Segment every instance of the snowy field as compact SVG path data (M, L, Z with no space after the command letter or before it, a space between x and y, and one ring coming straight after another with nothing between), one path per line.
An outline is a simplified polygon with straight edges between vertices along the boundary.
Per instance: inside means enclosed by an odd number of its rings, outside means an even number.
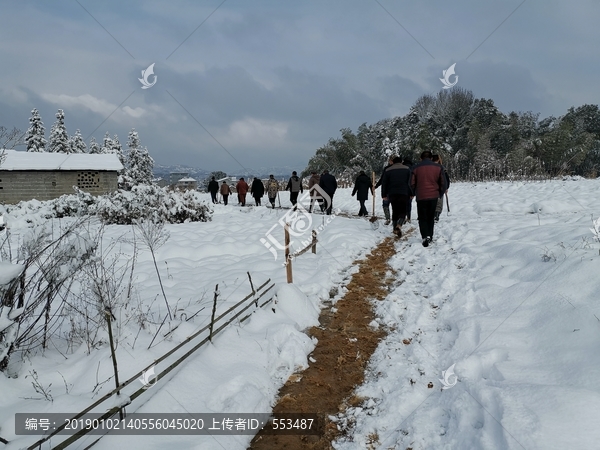
M586 449L599 448L600 380L600 244L591 232L592 220L600 216L600 178L529 183L457 183L450 186L451 214L443 213L430 248L422 248L418 232L397 243L398 253L389 261L398 274L394 291L376 306L380 325L390 331L372 358L365 383L356 392L365 399L364 405L336 418L349 432L349 437L334 444L336 449ZM152 389L149 398L137 412L269 412L279 388L293 372L307 366L309 355L316 343L302 331L317 322L320 307L336 286L344 285L356 268L352 264L392 231L382 225L375 231L366 219L314 215L304 228L322 227L316 254L306 253L293 262L294 285L287 285L280 251L277 261L259 240L275 225L271 235L283 243L283 231L277 222L289 210L216 205L212 222L166 226L171 238L156 253L168 300L179 308L171 327L181 324L167 339L160 339L147 349L158 325L142 330L130 319L137 313L125 309L117 317L119 376L125 380L208 322L214 287L219 284L220 311L249 294L248 270L256 286L270 278L276 282L277 303L260 310L244 323L230 327ZM14 362L9 371L18 378L0 377L0 436L12 442L3 448L19 449L36 439L14 435L14 412L77 412L114 387L114 381L95 386L112 376L112 364L107 344L89 353L86 345L69 349L59 338L45 351ZM94 449L245 449L253 436L106 436ZM135 271L136 311L144 310L158 324L166 314L150 252L140 249ZM108 226L103 241L124 259L131 258L131 226ZM359 205L345 188L336 194L333 207L356 215ZM53 402L38 400L31 383L31 371L35 370L40 384L51 387ZM23 218L6 216L9 224L24 226ZM452 364L455 375L446 374L447 390L439 380ZM192 322L182 321L182 314L190 315L204 308ZM282 206L289 206L288 193L281 193ZM80 449L93 442L82 438Z

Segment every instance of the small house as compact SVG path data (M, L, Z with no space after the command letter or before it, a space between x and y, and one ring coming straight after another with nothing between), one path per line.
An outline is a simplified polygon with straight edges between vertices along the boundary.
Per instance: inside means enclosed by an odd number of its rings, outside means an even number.
M187 178L182 178L177 181L176 186L177 189L188 190L196 190L197 188L198 183L196 179L189 177L185 177Z
M4 151L4 156L0 162L0 203L9 204L15 204L21 201L36 199L41 201L54 199L66 194L74 194L73 186L94 195L102 195L118 190L118 173L124 169L116 154L74 154L18 151L12 150L0 150L0 156Z

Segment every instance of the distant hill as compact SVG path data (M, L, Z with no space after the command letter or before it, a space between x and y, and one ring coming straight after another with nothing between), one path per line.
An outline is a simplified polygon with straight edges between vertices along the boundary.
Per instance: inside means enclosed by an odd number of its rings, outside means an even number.
M251 177L267 178L272 174L277 178L286 178L290 176L293 169L299 173L305 168L303 167L261 167L257 168L249 168L247 172L240 168L224 170L229 176L242 177L246 178ZM155 164L154 169L154 176L168 179L170 173L188 173L190 177L197 179L199 181L203 181L212 171L202 169L183 165L165 165Z

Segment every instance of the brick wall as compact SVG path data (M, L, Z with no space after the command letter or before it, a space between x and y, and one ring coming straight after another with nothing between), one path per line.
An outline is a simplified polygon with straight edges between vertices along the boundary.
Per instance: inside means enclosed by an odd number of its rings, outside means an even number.
M41 201L53 199L65 194L74 194L73 186L77 186L84 191L96 195L112 192L117 189L117 172L99 171L4 171L0 170L0 203L9 204L15 204L21 201L36 199Z

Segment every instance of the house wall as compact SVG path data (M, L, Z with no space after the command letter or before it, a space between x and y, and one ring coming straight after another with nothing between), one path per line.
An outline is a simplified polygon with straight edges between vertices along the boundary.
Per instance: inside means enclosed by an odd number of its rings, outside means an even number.
M73 185L96 196L117 190L118 172L110 171L5 171L0 170L0 203L9 204L15 204L21 201L36 199L41 201L53 199L65 194L74 194Z

